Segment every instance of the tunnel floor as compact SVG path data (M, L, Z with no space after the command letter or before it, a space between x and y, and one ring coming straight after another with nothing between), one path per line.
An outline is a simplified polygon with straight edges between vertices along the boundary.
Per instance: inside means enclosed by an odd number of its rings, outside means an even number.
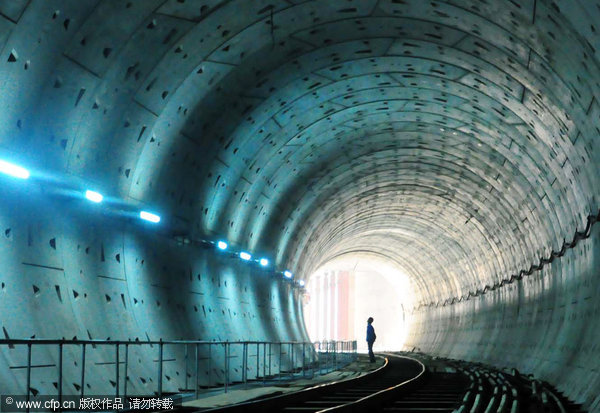
M370 364L366 355L360 355L358 360L343 369L315 379L288 380L278 383L269 382L266 387L258 383L247 385L232 386L230 392L217 394L212 392L197 400L185 402L175 410L188 412L199 411L230 412L294 411L317 412L327 409L350 411L443 412L558 412L580 413L585 411L582 406L569 400L549 383L521 374L515 369L497 369L483 364L428 356L420 353L395 352L391 353L378 353L377 363ZM419 371L419 363L424 371Z
M383 361L379 359L373 364L369 363L367 355L359 355L358 360L341 369L322 375L304 378L300 376L293 378L269 379L264 385L262 381L254 383L251 382L246 385L240 384L231 386L228 393L223 393L223 389L218 389L207 392L201 396L198 400L189 401L185 401L181 404L184 409L204 408L214 408L276 395L299 391L316 385L329 383L335 381L358 377L376 369L383 365Z

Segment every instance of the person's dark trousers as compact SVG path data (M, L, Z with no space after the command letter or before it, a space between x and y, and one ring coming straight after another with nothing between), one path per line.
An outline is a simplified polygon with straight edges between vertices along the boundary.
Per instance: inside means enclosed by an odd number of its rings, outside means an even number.
M371 364L375 362L375 357L373 351L373 346L374 342L370 341L368 341L368 352Z

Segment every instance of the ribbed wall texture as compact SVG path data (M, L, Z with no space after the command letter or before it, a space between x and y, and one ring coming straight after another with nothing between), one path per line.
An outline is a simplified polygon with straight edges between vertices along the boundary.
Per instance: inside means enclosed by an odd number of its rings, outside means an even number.
M459 303L440 305L501 282L546 257L585 226L587 216L598 213L600 188L598 137L600 131L599 8L595 1L355 0L309 1L78 0L0 2L0 149L3 157L27 165L36 173L29 189L3 182L2 226L2 323L10 337L37 335L142 336L263 337L303 338L302 317L287 283L249 274L257 268L230 261L192 244L179 246L174 239L227 239L235 248L270 257L275 269L289 269L302 279L329 259L350 252L369 252L394 260L412 279L417 308L411 344L434 353L513 365L551 379L575 399L597 407L598 382L595 362L597 351L590 334L597 329L598 289L590 274L597 271L597 232L543 271ZM160 230L144 227L116 215L131 206L151 206L164 217ZM110 210L94 211L69 195L88 186L97 188L113 201ZM197 301L221 314L223 334L200 326L204 313L191 310ZM242 313L257 315L248 332ZM504 344L510 332L521 351ZM17 363L8 349L2 352L8 364ZM2 378L21 373L3 366ZM98 313L108 311L107 321L99 324ZM240 294L237 300L218 291ZM227 288L217 282L230 276ZM21 318L4 315L17 310ZM226 323L230 310L238 314Z

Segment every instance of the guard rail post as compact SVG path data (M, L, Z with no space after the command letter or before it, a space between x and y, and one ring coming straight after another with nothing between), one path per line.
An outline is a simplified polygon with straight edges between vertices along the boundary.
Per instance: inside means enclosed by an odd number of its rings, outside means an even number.
M27 373L26 392L27 401L31 400L30 399L31 374L31 370L32 350L32 344L28 342L27 347Z
M195 356L196 354L195 361L195 389L194 394L195 398L198 398L199 392L199 353L200 355L199 348L200 344L196 342L195 349Z
M161 397L162 395L162 382L163 360L163 343L161 338L159 344L158 365L158 384L157 382L158 390L158 396Z
M128 369L129 348L129 343L125 343L124 374L124 384L123 397L125 398L127 397L128 383L128 375L127 377Z
M82 345L81 367L81 382L80 397L84 398L85 380L85 372L86 350L86 345L84 342ZM30 382L29 371L28 374L28 381L27 385L28 389L28 397L29 395L29 390ZM30 344L29 347L31 346Z

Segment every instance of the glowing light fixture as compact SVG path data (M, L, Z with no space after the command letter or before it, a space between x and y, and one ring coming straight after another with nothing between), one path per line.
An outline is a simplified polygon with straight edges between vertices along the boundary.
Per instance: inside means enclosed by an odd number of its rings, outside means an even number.
M294 276L293 275L289 270L285 270L284 273L283 273L286 278L290 279Z
M239 256L240 256L241 259L247 261L251 259L251 254L250 254L246 252L240 252Z
M92 202L97 203L98 203L102 202L103 198L103 195L95 191L90 190L86 190L85 195L86 199L87 199Z
M28 179L30 176L30 172L26 169L17 165L1 160L0 161L0 172L10 176L22 179Z
M259 260L261 266L265 267L269 265L269 260L265 258L261 258L260 261Z
M305 283L304 280L301 280L297 283L302 287L304 287Z
M218 241L217 243L217 247L221 250L226 250L228 248L228 244L226 242L222 241Z
M146 211L141 211L140 214L140 218L147 221L154 223L156 223L160 222L161 218L157 215Z

